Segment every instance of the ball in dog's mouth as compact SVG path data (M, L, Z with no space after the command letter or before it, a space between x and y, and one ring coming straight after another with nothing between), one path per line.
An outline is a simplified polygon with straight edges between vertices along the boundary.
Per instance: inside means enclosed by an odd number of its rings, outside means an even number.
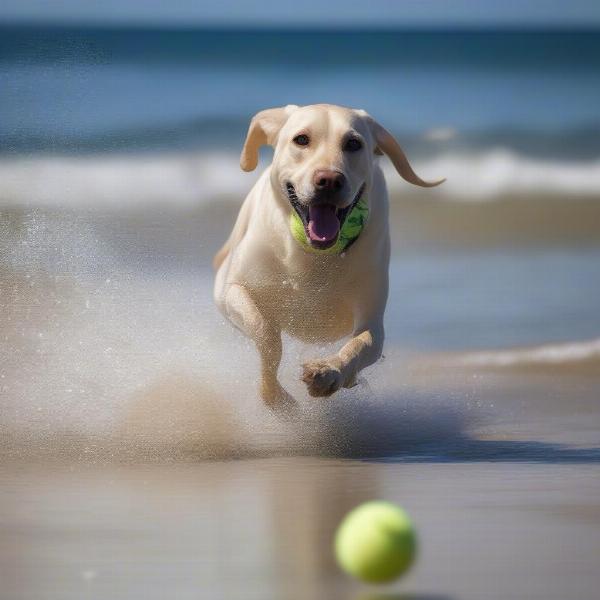
M347 216L360 199L364 190L365 184L362 185L351 204L344 208L339 208L332 204L327 203L319 204L314 204L307 206L300 202L296 194L294 186L290 183L286 183L287 191L290 202L304 224L305 231L307 239L312 246L319 249L326 249L334 245L338 238L340 230Z

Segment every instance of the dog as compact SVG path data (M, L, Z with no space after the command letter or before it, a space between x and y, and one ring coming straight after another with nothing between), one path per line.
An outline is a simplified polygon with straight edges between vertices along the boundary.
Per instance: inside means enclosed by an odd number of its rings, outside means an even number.
M383 319L388 295L388 273L390 250L387 191L383 174L376 157L386 153L398 173L409 183L423 187L433 187L445 181L426 182L416 175L396 139L366 112L333 105L319 104L301 107L294 105L263 110L252 118L241 155L241 169L251 171L257 167L260 147L267 144L275 148L272 163L262 174L244 201L230 236L214 258L215 278L214 299L222 314L255 343L261 360L260 396L268 406L274 407L295 402L278 381L277 375L282 353L282 331L307 343L333 342L349 336L348 340L336 354L304 363L302 379L312 397L327 397L340 389L355 386L358 372L381 358L384 339Z

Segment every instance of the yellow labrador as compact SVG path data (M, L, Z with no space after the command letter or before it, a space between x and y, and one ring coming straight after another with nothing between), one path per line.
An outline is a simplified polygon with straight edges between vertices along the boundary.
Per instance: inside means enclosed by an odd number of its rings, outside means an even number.
M384 337L383 317L388 293L388 267L390 250L387 191L383 175L374 156L386 153L403 179L415 185L429 187L443 182L427 183L415 174L397 141L364 111L322 104L300 107L293 105L261 111L252 119L241 156L241 168L248 172L257 167L259 148L266 143L274 147L273 161L251 190L242 206L230 237L215 257L216 278L214 292L215 301L222 312L232 323L255 342L261 359L261 396L269 406L292 401L278 381L277 374L282 352L281 332L285 331L306 342L329 342L352 336L336 354L304 363L302 377L311 396L329 396L340 388L353 386L358 372L378 360L381 355Z

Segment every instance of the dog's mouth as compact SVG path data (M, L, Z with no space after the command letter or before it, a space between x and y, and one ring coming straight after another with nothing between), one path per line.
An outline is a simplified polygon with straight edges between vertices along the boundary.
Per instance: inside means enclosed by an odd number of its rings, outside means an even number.
M334 245L337 241L341 230L348 215L360 200L365 188L365 183L362 184L352 202L346 208L339 208L330 203L319 203L306 206L298 199L294 186L289 181L286 185L289 201L303 223L307 239L311 246L318 249L327 249Z

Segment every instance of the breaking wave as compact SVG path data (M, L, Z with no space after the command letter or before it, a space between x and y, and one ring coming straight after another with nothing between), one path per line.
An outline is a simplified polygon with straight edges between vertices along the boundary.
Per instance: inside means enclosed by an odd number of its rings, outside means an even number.
M166 204L188 206L207 204L227 198L238 204L250 188L260 170L250 175L240 171L237 156L227 152L188 152L190 153L19 157L2 159L0 163L0 206L68 206L90 208L132 208ZM434 192L436 196L456 201L483 202L503 197L541 195L569 198L576 197L600 197L600 160L571 162L523 157L509 150L498 149L476 154L443 155L414 162L415 169L424 179L446 177L447 181ZM386 159L382 159L391 192L406 195L424 193L400 180Z
M542 345L537 347L469 353L456 359L456 363L463 366L504 369L519 368L544 368L550 370L558 368L565 369L578 370L584 367L590 367L598 374L600 374L600 338L591 340Z

